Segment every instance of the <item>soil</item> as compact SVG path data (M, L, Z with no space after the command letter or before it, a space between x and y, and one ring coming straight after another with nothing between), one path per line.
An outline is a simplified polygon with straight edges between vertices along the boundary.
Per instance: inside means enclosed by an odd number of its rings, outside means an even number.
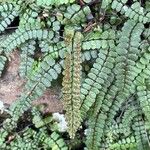
M18 72L20 61L20 56L18 51L16 49L10 56L10 61L8 62L6 70L0 80L0 100L4 102L6 105L10 105L17 100L17 99L23 91L23 87L24 87L26 81L20 78ZM46 104L46 109L43 111L46 112L61 112L62 110L62 105L59 99L60 88L57 87L59 86L56 86L52 88L47 90L42 97L37 100L33 102L33 105Z

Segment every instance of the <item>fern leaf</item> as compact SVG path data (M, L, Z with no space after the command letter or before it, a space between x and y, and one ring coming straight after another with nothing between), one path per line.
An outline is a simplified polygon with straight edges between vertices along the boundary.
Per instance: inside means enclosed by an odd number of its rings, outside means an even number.
M102 87L105 83L108 78L108 77L111 73L112 68L113 70L114 64L114 59L116 55L116 53L112 51L106 50L101 50L99 54L98 53L98 58L97 58L95 63L94 63L93 67L88 75L88 79L87 77L82 85L81 90L81 97L82 103L81 108L82 116L85 117L86 112L89 110L95 101L96 95L98 94ZM82 91L87 91L83 93Z
M12 117L11 119L7 119L4 123L5 129L2 131L1 129L1 134L4 132L4 134L2 139L4 139L11 130L17 126L17 122L21 115L31 107L31 102L41 96L46 89L46 88L51 86L51 82L53 79L57 79L59 73L61 73L61 71L62 65L61 67L62 62L58 63L55 64L55 59L54 61L51 57L47 56L43 62L44 64L45 62L49 63L49 68L46 68L47 70L44 68L40 66L40 67L30 79L27 83L25 87L25 91L17 101L11 105L10 110L10 114ZM4 131L6 131L4 130L8 131L6 133ZM46 79L46 83L45 81ZM50 84L47 84L48 83Z
M135 20L136 21L143 22L144 24L150 22L150 12L149 12L145 14L144 9L144 8L140 6L140 2L136 2L131 5L131 7L128 7L126 4L125 6L126 0L125 1L119 0L114 0L112 3L112 9L114 9L118 12L120 12L131 19Z
M147 119L149 124L150 124L150 113L149 112L150 108L148 107L150 107L149 96L149 91L147 87L148 86L140 85L137 87L138 92L137 92L139 103L140 101L140 105L143 111L145 116L146 116Z
M63 139L62 139L58 133L54 132L52 132L50 136L49 136L44 128L41 128L39 132L39 139L41 143L42 141L42 145L43 145L45 149L60 150L68 150L68 148L66 144ZM37 136L36 134L35 136Z
M3 3L5 4L1 4L0 9L1 14L2 18L0 20L0 32L3 32L11 23L15 18L16 17L18 16L20 11L20 7L15 7L13 4L9 3Z
M138 58L138 52L139 54L138 48L141 39L140 36L143 30L143 25L140 23L136 24L135 22L131 20L131 21L129 20L124 26L123 28L122 35L124 37L120 38L120 42L117 47L116 50L118 54L116 67L114 72L117 73L116 79L116 85L119 89L119 93L117 97L116 96L116 100L114 103L111 107L110 112L109 110L108 120L112 120L112 119L115 115L116 114L115 111L117 112L121 106L124 101L129 97L132 92L134 92L135 88L132 83L133 83L136 77L135 73L131 73L132 68L134 68L136 63L135 63ZM139 33L139 37L132 36L133 33L133 35L137 32L138 35ZM123 60L124 55L127 55L125 54L129 55L124 59ZM130 38L125 38L125 36L130 36ZM137 44L131 44L137 41ZM128 39L130 41L125 41ZM128 53L127 51L128 49ZM123 59L120 59L121 58Z
M25 41L29 40L36 39L40 40L50 38L48 39L52 39L53 37L53 32L51 31L39 29L40 25L39 27L39 24L36 30L34 26L34 29L30 28L32 29L27 29L27 27L22 29L21 28L17 30L16 31L16 32L9 36L5 41L0 44L0 47L5 48L6 52L10 52L18 46L25 42ZM9 46L6 46L7 45Z
M80 76L81 70L81 65L80 67L81 61L81 48L82 34L79 32L74 33L73 31L68 34L71 34L71 38L68 39L69 35L66 34L66 42L68 49L69 52L67 52L64 66L65 70L64 71L64 76L62 86L63 84L63 101L64 109L66 110L66 114L65 114L68 125L68 131L71 138L74 138L76 132L79 127L81 119L80 114L80 109L79 111L80 105L80 90L81 74ZM70 30L65 31L67 32L68 31ZM73 38L74 36L74 40ZM74 69L73 67L74 65Z
M100 144L98 143L101 143L102 137L104 133L105 130L104 130L106 126L105 126L107 119L107 114L109 111L109 109L112 104L113 100L110 101L110 97L114 99L117 97L118 92L116 86L112 84L108 89L104 89L107 91L108 90L107 94L104 97L102 94L103 98L104 99L101 99L101 95L98 96L98 99L96 99L97 102L95 103L94 112L89 119L89 124L88 122L89 127L89 131L92 133L89 132L88 139L87 137L86 144L87 148L92 149L99 149ZM102 104L100 106L99 103L100 103L99 100L100 100Z
M73 0L62 0L64 1L56 0L50 0L52 1L48 0L37 0L37 2L36 2L38 6L46 6L55 5L59 6L59 5L72 3L75 1Z
M139 107L135 105L136 106L133 106L127 109L124 114L122 118L122 126L124 126L126 128L130 128L131 124L133 123L133 119L139 115L142 115L142 113L139 108Z
M135 138L137 145L137 150L146 150L148 148L149 140L149 136L148 138L147 133L144 123L143 125L142 117L140 116L137 117L133 120L135 120L132 126L133 130L134 130Z
M137 149L137 145L136 140L134 137L135 136L132 136L125 139L121 140L120 140L113 144L109 147L110 149L111 150L118 150L127 149L136 150Z
M91 11L89 7L87 6L83 8L80 7L80 5L74 4L70 6L68 6L67 11L64 15L65 17L64 22L70 22L75 24L84 22L88 19L86 18L90 13L91 15Z
M35 47L35 41L30 41L29 43L22 46L21 48L22 52L21 57L21 63L19 68L19 72L21 77L28 77L31 73L32 68L34 61L34 59L32 57L34 53Z

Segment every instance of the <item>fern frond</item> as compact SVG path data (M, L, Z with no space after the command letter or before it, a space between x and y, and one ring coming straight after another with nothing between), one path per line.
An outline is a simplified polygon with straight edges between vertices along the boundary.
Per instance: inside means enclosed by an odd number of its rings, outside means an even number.
M59 64L62 64L62 62L58 63L55 63L55 60L54 60L50 57L48 55L42 63L40 67L31 78L27 83L25 87L25 91L17 101L12 104L10 108L10 112L9 112L12 118L10 119L8 119L3 123L5 127L5 129L0 130L1 137L3 135L3 131L5 133L4 136L8 136L7 135L11 130L17 126L17 122L21 115L31 107L31 102L41 96L46 89L46 88L51 86L51 83L53 79L57 79L59 73L61 73L62 66ZM47 61L49 65L48 68L44 68L47 67L43 64L47 63ZM3 136L1 140L5 138ZM8 132L5 132L6 131Z
M15 18L15 17L19 16L20 8L19 6L14 5L11 3L4 3L0 5L1 18L0 19L0 32L3 32L11 23Z
M60 5L73 3L75 0L62 0L64 1L56 0L37 0L36 3L38 6L44 6L42 7L47 6L54 5L59 6Z
M111 3L113 4L111 6L113 10L114 8L117 12L121 12L121 14L123 14L127 17L136 21L143 22L145 25L145 23L149 23L150 21L150 12L145 13L144 10L144 9L145 8L141 7L140 2L136 2L131 5L131 7L129 7L126 5L124 4L128 1L126 0L115 0Z
M121 106L124 101L129 97L131 93L135 91L135 87L132 84L136 77L135 73L133 72L132 74L131 70L134 70L131 68L134 68L136 63L135 63L138 58L138 53L140 53L138 49L139 44L141 39L140 36L143 30L143 25L140 23L137 24L133 21L127 21L129 22L125 23L124 28L123 26L122 36L119 41L119 43L116 49L118 55L117 60L116 67L114 71L116 75L116 85L119 89L119 93L117 97L116 96L116 101L114 101L114 103L111 107L110 112L109 110L108 120L112 120L112 119L115 115L116 114L115 111L117 112ZM133 35L136 33L139 34L139 37ZM123 56L127 55L126 56L126 57ZM128 37L130 38L125 38ZM129 41L126 40L128 39ZM127 51L128 49L128 53Z
M21 47L22 54L21 55L21 63L19 68L19 72L21 77L26 77L30 76L33 64L34 63L34 59L32 57L34 54L35 46L36 42L34 41L29 41L29 43L27 43L22 46Z
M83 50L92 50L97 49L99 50L101 48L105 49L111 47L112 47L114 41L116 37L116 35L114 31L115 30L110 30L106 31L102 33L100 32L92 33L88 35L87 36L83 42L82 46Z
M136 140L134 136L132 136L125 139L121 140L120 140L115 143L111 145L110 145L109 149L112 150L125 150L123 149L136 150L137 149L137 145Z
M46 145L45 148L49 148L59 150L68 150L68 148L63 139L61 138L60 137L56 132L54 132L49 136L51 137L47 136L46 136L43 143Z
M66 144L62 138L61 139L60 135L55 132L55 131L49 136L46 131L44 127L43 126L47 125L46 124L45 120L42 117L37 108L34 107L32 110L33 120L33 122L37 128L40 128L40 130L37 134L37 135L34 136L35 140L36 138L38 142L39 141L40 144L43 145L44 148L47 149L51 148L52 149L64 150L68 150L68 148ZM42 126L44 128L41 128Z
M19 26L25 27L27 23L26 22L28 19L28 23L31 24L35 24L36 22L40 22L39 18L38 20L39 13L38 15L39 11L40 10L36 10L35 12L34 8L30 7L28 9L27 8L21 17L20 15L20 19Z
M136 141L137 145L137 150L148 150L149 144L149 137L146 130L144 123L141 116L137 116L139 117L136 117L132 126L132 127L134 131Z
M144 30L143 36L149 40L150 40L150 29L148 28Z
M99 53L95 63L94 62L93 67L88 75L88 77L84 82L82 85L81 90L81 99L83 100L81 108L81 111L86 114L86 113L95 101L95 96L101 91L100 89L106 84L103 82L107 82L107 75L109 79L109 75L114 66L114 58L116 57L116 53L114 52L113 51L114 44L115 34L113 30L110 30L110 32L106 32L108 31L101 33L96 33L96 36L89 34L89 38L87 37L83 43L85 42L87 46L85 48L83 44L83 50L86 49L98 49ZM89 52L85 52L89 55L85 55L86 59L88 60L91 58ZM113 74L112 73L110 78L113 78ZM106 50L109 48L110 46L110 50ZM104 49L99 49L102 47ZM101 38L100 39L100 40L97 39ZM109 86L109 81L108 84ZM93 95L94 97L91 96ZM112 51L111 49L112 47ZM88 83L89 81L89 85Z
M129 94L126 91L129 91L132 82L135 77L135 75L132 79L132 76L125 73L125 76L123 76L124 72L126 72L128 66L133 65L134 67L135 63L134 63L138 58L138 56L134 55L139 53L137 48L132 44L133 42L132 41L135 41L134 36L132 38L132 33L129 32L133 31L134 34L136 32L141 34L143 30L143 26L142 24L138 24L132 21L127 21L129 22L125 23L122 33L122 38L120 38L119 43L116 49L117 54L116 55L116 67L113 71L115 72L116 76L116 80L114 84L109 90L101 106L97 112L100 112L93 115L93 120L90 122L98 122L95 120L95 116L97 116L97 118L101 116L101 123L99 122L101 125L102 126L96 129L97 130L92 131L93 135L97 135L98 137L92 139L92 141L96 141L96 139L100 141L96 143L100 143L101 138L103 135L103 131L105 128L105 124L110 124L114 117L116 113L120 107L124 99L125 101ZM88 147L89 146L94 147L94 149L98 149L99 145L89 143ZM95 127L94 125L90 125L91 129L96 128L97 126L95 123ZM140 35L139 38L136 37L138 44L140 41ZM123 58L125 54L129 54L128 55L124 60ZM112 98L116 100L113 102L109 100L111 98L112 100ZM128 42L130 42L131 44L129 44L129 48L128 47ZM130 40L128 37L129 36L131 37L131 41ZM123 65L123 60L125 61L125 64L124 63ZM128 50L129 52L125 52L127 51L126 49L128 49ZM139 44L135 45L138 47ZM124 36L127 35L127 38ZM131 80L131 82L127 81L130 80ZM127 59L129 56L129 60ZM122 90L121 88L123 88L123 92ZM104 115L107 114L108 112L108 115ZM94 78L93 76L92 80ZM129 41L126 40L128 39ZM134 48L134 53L133 51ZM127 63L128 61L128 64L126 64ZM91 140L86 140L89 141ZM137 49L137 53L136 51Z
M98 114L90 119L89 124L90 127L92 127L88 129L87 132L88 132L87 136L86 145L88 149L93 150L97 150L99 149L101 136L103 133L104 124L103 120L106 120L107 116L105 114L101 113L99 114Z
M72 5L67 7L67 11L64 15L65 19L64 20L65 24L66 22L70 22L74 24L82 23L86 21L88 19L86 18L90 13L91 15L91 11L89 7L87 6L83 8L80 7L80 5L74 4Z
M24 131L25 133L23 135L23 137L22 137L19 135L18 134L16 135L14 140L10 142L10 145L5 147L7 148L5 149L13 149L13 150L17 149L21 149L23 147L25 149L31 149L35 150L39 148L39 140L37 140L37 138L32 139L35 135L36 133L33 131L29 129Z
M113 79L114 81L113 75L110 75L107 81L106 82L103 86L98 95L96 98L96 100L87 116L89 116L88 119L88 126L86 139L86 143L85 143L88 149L98 149L101 138L103 134L104 130L105 121L107 117L105 114L105 111L103 114L102 110L103 112L106 108L106 112L108 107L111 104L109 96L107 100L105 98L107 94L108 91L112 92L110 93L115 93L115 91L110 91L111 88L110 88L113 84ZM100 119L97 118L101 117L100 118Z
M94 63L92 68L90 72L82 85L81 90L81 97L82 103L81 107L82 117L85 117L86 112L89 110L95 101L96 96L102 88L102 87L106 82L108 78L111 73L111 71L114 67L114 58L116 57L116 53L112 50L114 49L112 47L111 51L106 49L101 49L101 50L98 55L98 58L97 58L95 63Z
M144 52L143 54L137 61L135 66L132 68L135 74L135 78L134 82L137 86L138 85L142 83L143 85L143 83L146 81L144 80L149 78L149 66L150 68L149 63L149 58L150 52L149 54L150 48L150 47L147 47L145 54Z
M122 118L122 125L124 128L128 128L130 131L130 128L133 122L133 119L139 115L142 115L142 111L140 111L138 106L134 105L136 106L133 106L127 109L124 114ZM125 134L128 132L124 133L126 132L123 133Z
M22 28L21 30L21 28L17 30L4 41L1 44L0 42L0 47L4 48L7 53L9 53L18 46L22 44L23 43L25 43L25 41L35 39L41 40L44 39L46 40L48 37L48 39L52 39L54 35L53 31L49 31L45 29L44 30L40 29L40 27L38 23L37 24L37 29L36 26L34 26L31 28L30 26L26 26L26 28Z
M149 125L150 123L150 112L149 114L150 108L149 109L150 105L149 98L150 94L147 86L143 85L139 85L137 88L138 101L140 102L140 105L143 111L145 116L146 116L146 120L147 118Z
M134 66L140 52L138 48L139 48L140 43L141 39L140 36L142 32L143 30L143 25L140 23L137 24L137 23L131 20L130 20L125 23L123 28L122 31L122 36L119 40L119 43L117 47L116 46L116 50L118 54L118 56L116 62L117 63L116 66L115 72L117 76L116 75L117 81L117 86L119 86L123 88L123 89L126 88L128 89L130 87L124 87L127 86L131 86L132 82L132 81L135 77L130 72L130 68L132 68ZM135 34L139 35L139 36L135 36Z
M94 150L95 149L99 149L100 144L102 139L103 133L104 135L104 130L106 126L106 121L108 117L107 114L109 111L111 104L112 106L113 101L117 96L118 92L118 88L114 85L112 84L109 88L109 85L107 90L106 88L107 94L106 93L104 97L102 94L103 98L102 101L101 99L101 95L99 95L100 99L102 102L103 103L100 105L99 101L98 103L99 99L97 99L97 103L96 104L95 102L94 112L90 118L89 119L89 130L91 130L91 134L90 131L86 142L87 147ZM110 80L112 83L111 79ZM111 97L111 101L110 99ZM97 107L96 105L97 104Z
M63 90L63 100L64 110L66 110L66 114L65 114L68 125L68 131L71 138L74 138L77 130L79 128L81 119L80 112L79 107L80 109L80 93L81 71L81 48L82 34L79 32L75 32L77 33L72 34L70 39L67 38L69 37L66 37L66 42L68 50L64 64L64 69L65 67L64 73L63 84L62 82L63 87L62 92ZM74 40L72 42L71 40L74 36ZM69 31L68 34L70 34ZM66 36L70 36L68 35L67 35ZM73 67L74 65L74 69Z

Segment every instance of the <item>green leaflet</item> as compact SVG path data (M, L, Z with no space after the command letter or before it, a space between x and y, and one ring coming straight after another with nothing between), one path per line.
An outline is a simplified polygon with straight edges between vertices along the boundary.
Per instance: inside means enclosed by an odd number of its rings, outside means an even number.
M37 5L42 6L47 5L45 6L54 5L59 5L72 3L75 1L73 0L62 0L64 1L56 0L37 0L36 4L37 2Z
M1 76L3 69L4 69L7 58L5 56L1 55L0 56L0 76Z

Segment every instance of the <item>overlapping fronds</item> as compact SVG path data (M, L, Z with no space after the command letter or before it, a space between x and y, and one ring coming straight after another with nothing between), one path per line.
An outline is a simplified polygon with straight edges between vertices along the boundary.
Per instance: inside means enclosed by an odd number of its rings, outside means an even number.
M131 1L127 0L104 0L100 1L96 0L81 0L77 1L73 0L5 0L0 2L0 32L2 36L0 38L0 76L4 77L7 70L7 63L11 61L10 56L14 49L19 51L20 59L19 76L25 80L25 85L20 96L9 108L7 112L9 117L4 118L0 130L0 149L19 149L23 148L28 150L33 149L46 149L59 150L76 149L99 150L148 150L150 146L150 99L150 28L150 3L148 0L142 1L135 0ZM66 133L59 133L53 125L58 123L53 120L51 116L47 117L41 113L38 107L33 107L31 102L40 98L47 89L53 86L54 80L59 83L62 90L60 94L62 101L67 127ZM11 28L14 20L19 20L18 26ZM31 124L21 126L22 119ZM85 134L82 133L85 128Z
M127 1L128 0L114 0L112 3L112 9L114 9L118 12L122 12L120 13L123 14L127 17L129 17L129 18L134 20L137 21L141 22L146 23L150 22L150 11L148 12L144 12L144 8L141 6L140 2L137 1L133 3L130 7L126 5Z

